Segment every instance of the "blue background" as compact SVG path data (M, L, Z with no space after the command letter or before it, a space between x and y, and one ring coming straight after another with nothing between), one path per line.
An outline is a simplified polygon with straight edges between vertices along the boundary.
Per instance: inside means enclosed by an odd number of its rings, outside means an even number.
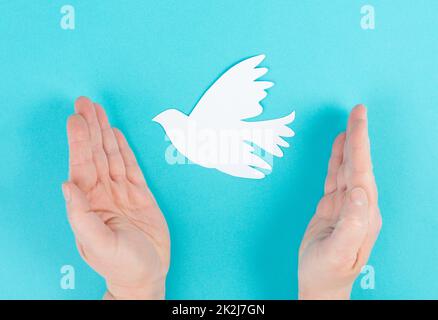
M172 238L172 261L167 288L168 298L267 298L288 299L297 297L297 251L305 228L321 196L332 139L344 128L348 111L359 101L369 106L370 131L375 172L379 188L383 228L370 261L376 272L375 290L364 290L356 283L353 298L438 298L437 180L438 66L438 2L434 0L401 1L235 1L0 1L0 153L0 298L99 299L104 293L104 281L79 258L66 217L60 185L67 178L68 152L65 131L66 117L73 112L73 100L80 95L87 95L105 106L113 123L125 132L168 221ZM194 165L168 165L163 156L168 143L161 128L150 120L162 110L173 107L189 113L202 93L222 72L241 59L260 53L268 55L263 64L271 69L265 78L277 82L264 102L266 118L283 115L295 108L297 117L292 127L297 133L283 159L275 161L273 173L260 181L239 179ZM366 31L360 28L360 7L368 2L376 8L376 31ZM67 264L76 268L76 290L60 289L60 267ZM68 3L76 8L76 30L60 29L61 6Z

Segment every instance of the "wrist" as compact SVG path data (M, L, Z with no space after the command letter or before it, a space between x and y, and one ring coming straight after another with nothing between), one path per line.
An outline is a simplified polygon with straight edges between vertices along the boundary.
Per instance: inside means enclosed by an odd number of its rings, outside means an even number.
M351 288L343 288L345 289L331 290L299 290L298 297L299 300L350 300L351 292Z
M137 287L130 287L122 286L107 282L107 291L102 299L107 300L165 300L165 280L157 281L157 282Z

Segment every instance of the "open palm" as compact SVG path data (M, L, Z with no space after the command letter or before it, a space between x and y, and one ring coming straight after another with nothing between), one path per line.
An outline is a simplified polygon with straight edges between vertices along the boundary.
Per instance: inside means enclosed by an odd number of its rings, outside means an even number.
M300 248L299 259L299 289L301 298L349 298L352 285L359 272L368 259L381 227L381 218L377 200L377 190L374 177L370 153L370 145L368 134L366 109L362 104L354 108L349 117L346 133L341 133L334 142L325 185L325 193L318 205L316 212L307 229Z
M69 117L67 127L70 155L70 181L63 185L69 219L76 238L79 251L84 260L95 270L105 278L108 288L107 298L144 298L159 299L164 297L164 285L170 262L170 240L166 221L147 185L136 159L125 138L119 130L112 128L102 107L81 96L75 103L75 114Z

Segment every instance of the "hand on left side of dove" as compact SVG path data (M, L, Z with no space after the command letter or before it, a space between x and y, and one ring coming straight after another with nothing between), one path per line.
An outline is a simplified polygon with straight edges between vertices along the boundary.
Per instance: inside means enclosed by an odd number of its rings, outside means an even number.
M368 124L366 108L362 105L358 105L352 111L348 121L346 133L341 133L334 142L325 185L325 193L318 205L316 212L307 229L301 244L299 255L299 299L349 299L353 283L368 259L381 228L381 217L378 205L377 189L374 177L370 153L370 142L368 136Z
M121 131L111 127L104 110L101 106L84 97L79 97L75 104L75 114L69 117L67 124L67 131L69 146L70 179L62 187L70 223L76 239L78 249L83 259L106 280L107 289L104 299L165 299L165 283L170 261L170 237L165 219L158 205L148 187L134 155Z

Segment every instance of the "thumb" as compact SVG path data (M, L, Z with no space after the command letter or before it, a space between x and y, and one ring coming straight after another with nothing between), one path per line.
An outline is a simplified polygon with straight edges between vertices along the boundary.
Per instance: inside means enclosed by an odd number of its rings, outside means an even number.
M333 253L339 256L339 260L344 261L356 261L358 253L366 237L368 230L368 198L364 189L356 187L347 193L345 203L341 210L340 217L330 238L330 246L333 250Z
M98 249L102 246L108 245L109 242L113 236L112 231L104 223L98 215L90 210L89 202L84 193L72 182L67 182L62 185L62 189L66 205L69 221L76 238L86 249L91 250L94 248Z

